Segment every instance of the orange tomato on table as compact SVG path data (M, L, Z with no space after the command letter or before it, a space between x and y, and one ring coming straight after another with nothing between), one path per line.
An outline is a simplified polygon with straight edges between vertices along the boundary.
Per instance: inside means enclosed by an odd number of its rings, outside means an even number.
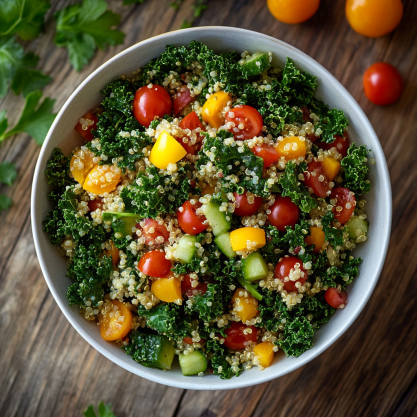
M320 4L320 0L268 0L267 3L270 12L276 19L281 21L285 23L294 24L300 23L305 21L309 19L316 13L318 9Z

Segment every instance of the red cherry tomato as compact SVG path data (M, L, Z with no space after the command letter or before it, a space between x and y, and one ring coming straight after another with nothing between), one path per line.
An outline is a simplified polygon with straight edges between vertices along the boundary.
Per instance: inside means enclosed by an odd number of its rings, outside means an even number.
M279 159L279 155L275 148L269 145L263 144L261 145L257 145L250 149L255 155L260 157L263 158L264 162L264 168L266 168L270 166L274 163Z
M171 98L168 92L162 87L156 84L149 88L148 86L144 86L137 90L133 102L133 113L139 123L148 128L150 124L156 117L162 117L168 114L171 114L172 104Z
M256 342L257 338L257 328L254 326L247 326L241 323L237 322L232 322L231 326L225 331L226 335L224 345L229 348L235 350L243 349L251 343L249 342ZM244 330L248 329L249 328L253 331L245 335Z
M193 111L183 118L179 124L179 127L184 130L188 129L192 131L198 128L199 128L203 131L205 130L204 127L195 111Z
M365 72L363 78L363 84L366 96L372 102L378 105L387 105L396 102L402 94L404 88L402 76L395 67L386 63L381 62L371 65Z
M206 219L204 215L195 213L197 208L201 207L201 203L197 203L193 206L189 200L181 206L182 210L177 210L177 217L179 225L184 232L191 235L196 235L204 231L209 225L203 223Z
M92 212L98 209L102 210L104 204L101 199L96 199L94 200L89 200L88 203L89 211Z
M140 258L137 268L143 273L152 277L158 278L162 278L166 277L170 272L172 266L171 261L165 258L165 253L158 250L154 250L146 253Z
M183 109L192 101L196 98L191 96L190 91L186 85L183 85L173 100L173 112L175 116L178 116Z
M327 177L323 170L320 162L316 161L313 161L308 164L307 173L304 173L304 183L308 190L313 193L317 196L323 198L327 197L327 194L330 189ZM320 181L321 178L324 181Z
M302 286L307 278L307 273L303 267L303 263L298 257L290 256L288 257L284 257L281 261L277 263L275 271L275 277L284 282L284 289L288 292L292 292L297 291L296 282L300 282ZM301 273L301 277L295 281L293 281L290 279L286 281L285 279L290 276L291 270L295 271L295 265L299 263L299 268Z
M349 220L353 213L356 205L356 201L354 196L349 189L342 187L338 187L333 189L329 199L335 199L336 203L333 211L334 217L339 223L344 224ZM342 207L342 210L340 211L337 210L337 207Z
M310 116L311 112L307 107L302 107L301 110L303 114L303 119L304 123L311 122L309 123L313 123L313 121ZM312 142L314 142L318 140L318 137L314 134L307 134L306 137Z
M263 203L263 197L254 197L253 204L249 203L247 193L246 191L241 195L236 192L233 193L235 200L235 209L234 213L239 216L249 216L255 214L260 207Z
M343 137L335 135L335 141L329 144L324 142L318 142L316 145L322 149L325 150L329 150L334 147L336 147L336 149L342 156L343 157L347 156L347 152L349 147L350 142L348 133L346 131L343 136Z
M144 219L145 225L142 227L138 223L135 228L142 228L142 235L145 237L145 244L150 245L154 245L159 246L161 243L157 242L155 238L163 237L164 241L162 243L166 242L167 242L169 237L169 233L165 225L160 225L156 220L149 218ZM154 231L149 231L152 230Z
M268 221L280 231L284 232L286 231L285 227L289 225L292 229L298 221L300 215L300 211L297 205L292 202L290 197L276 196L274 204L269 208L271 212L268 216Z
M181 282L181 290L182 294L186 294L189 298L198 294L203 295L207 292L207 283L199 283L197 287L193 287L192 285L192 281L193 281L187 273L187 276L186 274Z
M236 106L226 114L226 121L235 123L235 127L229 130L232 132L236 139L240 140L251 139L256 136L261 132L263 124L263 119L259 112L254 108L245 104ZM239 125L243 125L243 129L239 129Z
M192 155L196 155L198 151L197 148L199 148L199 144L195 144L193 145L188 137L185 137L181 138L175 138L183 147L187 152L187 153Z
M84 137L87 142L93 140L94 138L93 133L92 135L92 130L97 130L97 127L98 119L96 115L90 111L89 111L81 118L79 120L74 129L80 134Z
M330 288L325 292L324 296L327 303L332 307L336 309L345 307L347 302L347 295L346 291L338 289L339 288Z

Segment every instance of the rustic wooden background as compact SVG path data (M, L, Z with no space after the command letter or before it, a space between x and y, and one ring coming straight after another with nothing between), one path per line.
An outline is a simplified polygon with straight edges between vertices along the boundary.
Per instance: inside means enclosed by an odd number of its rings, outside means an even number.
M417 217L415 213L417 198L415 158L417 154L417 45L417 1L404 0L405 11L403 20L395 32L380 39L368 39L353 32L346 21L343 0L323 0L318 12L309 22L291 27L276 21L268 12L265 0L208 0L209 8L194 24L199 26L218 25L241 27L261 32L290 43L313 57L336 76L362 106L378 134L386 155L391 175L394 213L390 249L378 286L364 311L342 338L317 359L291 374L266 384L236 391L197 392L165 387L137 377L118 367L99 354L80 337L63 316L49 292L39 267L33 243L29 213L32 178L39 148L27 135L21 135L7 140L0 149L0 160L15 161L19 170L18 179L12 188L0 188L13 199L14 205L9 211L1 213L0 270L0 416L80 416L89 403L112 403L117 416L175 417L342 416L417 416L417 329L417 283ZM55 79L46 89L45 94L56 99L56 111L60 108L79 83L95 69L124 48L152 36L179 28L184 19L192 16L192 0L185 0L178 12L169 6L172 0L145 0L144 4L124 7L121 0L108 1L110 8L122 15L121 29L127 34L123 45L98 52L90 64L79 74L69 66L66 50L53 47L53 12L71 2L52 0L53 6L47 17L47 32L28 46L41 57L40 68ZM397 104L386 107L375 106L364 97L361 78L364 70L375 61L387 61L399 69L405 80L405 93ZM8 108L11 125L20 114L23 99L10 94L0 103L0 110Z

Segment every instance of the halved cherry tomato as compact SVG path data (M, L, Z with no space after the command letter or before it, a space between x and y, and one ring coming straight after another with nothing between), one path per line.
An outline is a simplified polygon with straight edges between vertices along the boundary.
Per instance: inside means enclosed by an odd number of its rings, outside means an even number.
M142 234L145 238L145 244L150 245L161 245L155 239L159 237L163 237L164 241L163 243L168 241L169 233L165 225L160 225L156 220L149 218L142 220L146 223L142 228ZM141 228L140 223L136 224L136 228ZM153 231L149 230L153 229Z
M161 86L154 84L150 89L149 86L144 86L137 90L133 102L133 113L139 123L148 128L150 124L156 117L162 117L168 114L171 115L172 103L171 98L168 92Z
M206 342L206 339L200 339L200 341L198 342L193 342L192 338L190 337L184 337L183 339L184 343L189 344L198 343L202 344Z
M307 278L307 273L303 267L303 263L298 257L290 256L288 257L284 257L281 261L277 263L275 271L275 277L284 282L284 289L288 292L292 292L297 291L296 283L299 282L303 285ZM286 280L287 277L291 278L290 274L296 271L295 265L298 264L300 268L296 268L300 271L297 275L301 276L296 280L294 281L290 279Z
M347 300L347 295L346 291L335 288L331 288L327 289L324 295L326 302L332 307L337 309L338 308L343 308L346 306Z
M313 161L308 164L307 170L304 174L304 183L311 193L312 192L317 196L323 198L327 197L327 194L330 189L328 182L327 176L322 168L321 163L317 161Z
M254 214L260 207L263 203L263 197L254 197L254 200L252 204L249 203L247 193L246 191L241 195L236 192L233 193L235 200L235 209L234 213L239 216L249 216Z
M96 115L90 111L80 118L74 129L84 137L87 142L92 140L95 138L94 137L91 131L93 130L97 130L97 127L98 119Z
M313 123L313 121L310 116L311 112L307 107L302 107L301 110L303 114L303 120L306 124L308 122ZM307 134L306 137L312 142L313 142L317 141L318 137L313 133L314 134Z
M249 342L256 342L257 338L257 328L254 326L248 326L243 324L239 322L232 322L231 326L225 331L226 335L224 345L229 348L235 350L243 349L251 343ZM244 333L245 329L247 332L247 329L251 329L251 333Z
M298 222L300 214L300 210L297 205L292 202L290 197L276 196L275 203L268 209L272 212L268 216L268 221L280 231L284 232L286 231L285 227L289 226L294 229L295 224Z
M333 189L329 199L335 199L336 203L333 211L334 217L339 223L344 224L349 220L353 213L356 205L356 201L354 196L348 188L342 187L338 187ZM342 209L341 211L337 211L337 207L341 207Z
M197 202L196 204L192 205L190 201L188 200L181 206L182 210L177 210L177 217L179 225L184 232L191 235L196 235L202 232L207 229L208 225L203 223L206 219L204 215L196 213L197 208L201 207L201 203Z
M246 105L238 105L231 109L226 115L226 122L233 122L236 126L229 131L232 132L236 139L240 140L251 139L256 136L261 132L263 124L263 119L259 112L254 108L250 106Z
M279 155L275 148L269 145L264 144L260 145L256 145L252 148L249 149L257 156L261 157L264 161L264 168L267 168L277 161L279 159Z
M147 275L157 278L162 278L166 277L170 272L172 266L171 261L165 258L165 253L157 250L153 250L146 253L141 257L137 267L141 272Z
M402 94L404 86L402 77L396 68L389 64L381 62L379 62L370 66L365 72L363 78L363 83L366 96L372 102L378 105L386 105L391 104L398 100Z
M193 111L183 118L179 124L179 127L184 130L188 129L192 131L198 128L202 128L200 129L204 131L204 127L195 111Z
M88 203L89 211L92 212L98 209L102 210L104 205L103 201L101 199L97 198L93 200L89 200Z
M181 282L181 290L182 294L186 294L189 298L198 294L203 295L207 292L207 283L199 283L197 287L193 287L192 285L192 281L193 281L187 273L187 276L186 274Z
M178 116L183 109L192 101L196 98L191 96L190 91L186 85L183 85L173 100L173 112L175 116Z
M101 335L105 341L113 341L124 338L129 332L131 328L132 320L132 313L125 304L117 300L112 300L114 314L111 318L109 313L100 319L100 329ZM123 317L123 321L119 321L119 317ZM114 310L115 308L118 310Z
M199 148L198 144L197 143L193 145L188 137L178 138L176 137L175 139L180 143L187 152L187 153L192 155L196 155L198 151L197 148Z
M349 147L350 139L349 141L349 136L347 132L343 133L343 137L335 135L335 138L334 142L330 143L320 142L316 143L317 146L324 150L329 150L334 147L336 148L336 149L342 156L343 157L347 156L347 152Z

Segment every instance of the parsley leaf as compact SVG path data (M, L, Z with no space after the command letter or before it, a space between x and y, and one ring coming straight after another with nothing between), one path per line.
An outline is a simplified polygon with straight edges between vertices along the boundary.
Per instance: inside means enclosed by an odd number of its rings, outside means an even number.
M110 405L106 405L102 402L100 402L98 408L98 413L99 411L98 417L116 417L114 413L112 412L111 407ZM84 417L97 417L93 405L90 405L84 412Z
M104 0L84 0L82 4L76 4L67 7L57 12L54 17L57 25L57 33L54 40L56 45L60 47L67 47L70 61L75 70L79 71L87 64L94 54L96 48L103 49L110 45L114 45L123 43L124 33L111 28L118 25L120 21L120 16L107 9L107 2Z
M21 116L14 128L6 132L8 123L5 115L5 111L0 112L0 143L5 140L5 139L18 133L25 132L34 138L34 139L38 145L42 144L50 127L57 114L51 113L55 100L46 98L39 104L43 92L36 91L29 94L26 99L26 103Z
M5 195L1 194L0 195L0 212L4 210L6 210L10 208L12 204L12 202L11 198Z
M0 37L0 97L4 97L8 90L10 84L16 95L22 93L26 97L30 92L42 89L51 81L51 77L45 75L35 69L40 58L32 53L25 54L22 46L16 42L14 37Z
M15 180L17 176L17 172L16 167L13 163L9 162L2 162L4 163L0 163L0 183L7 184L5 185L11 186Z
M292 161L289 161L286 165L284 173L279 177L279 183L282 188L282 196L289 196L293 202L299 206L301 210L308 213L311 209L317 206L317 201L314 196L310 194L303 184L298 180L298 175L299 171L296 164Z
M342 110L333 109L328 111L326 115L320 119L319 123L315 127L316 132L319 127L322 131L320 138L321 142L332 143L335 141L334 135L342 136L345 130L348 125L348 121L344 114Z
M369 168L367 164L367 158L369 151L364 144L358 147L353 142L348 151L348 155L341 160L341 165L344 169L345 182L344 186L357 195L360 196L370 191L371 185L370 181L366 179L369 172Z
M6 36L12 34L17 34L24 40L29 40L38 37L44 26L44 16L50 7L50 3L49 0L1 0L0 7L0 27L1 29L0 36Z

